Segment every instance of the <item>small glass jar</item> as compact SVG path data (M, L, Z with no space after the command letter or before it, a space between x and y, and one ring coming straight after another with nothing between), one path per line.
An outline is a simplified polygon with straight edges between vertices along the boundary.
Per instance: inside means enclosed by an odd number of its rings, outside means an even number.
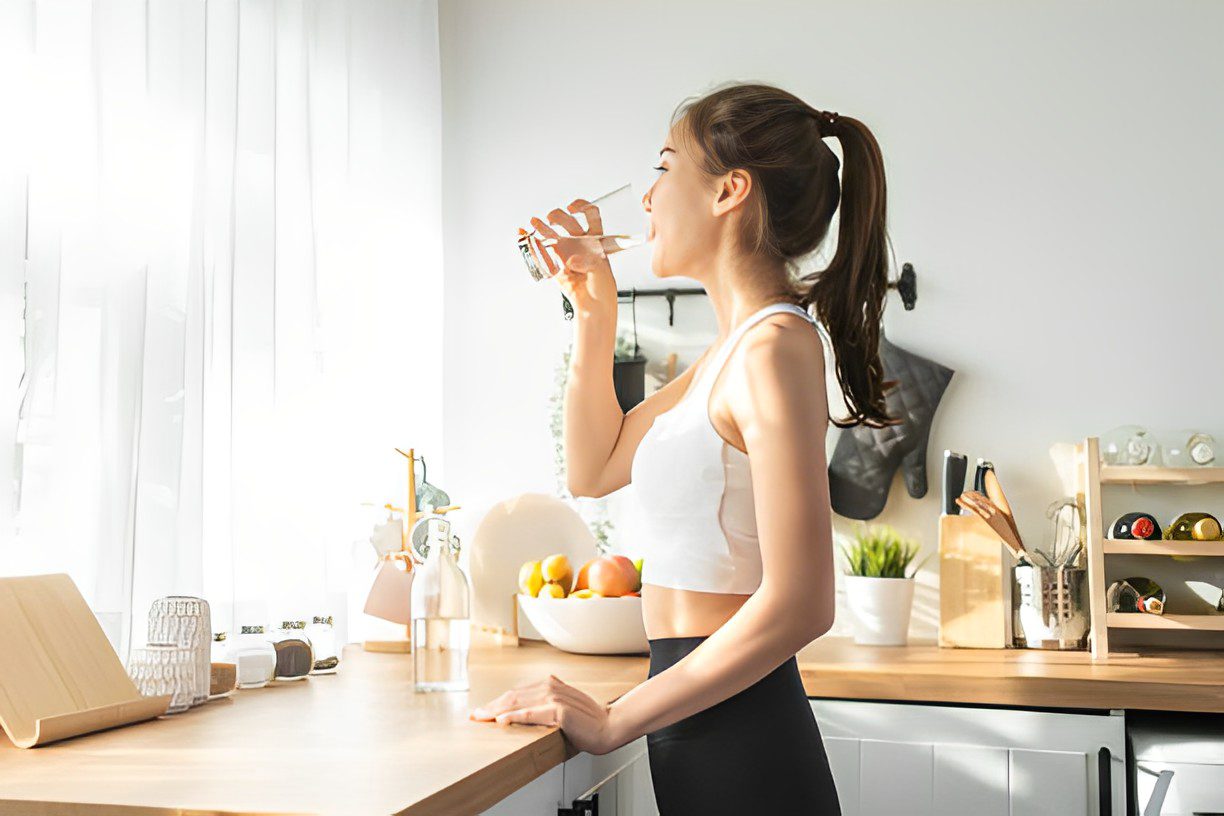
M230 662L228 655L230 645L227 632L218 632L213 633L210 651L210 663L221 663Z
M144 647L133 650L128 662L127 671L142 696L151 697L166 695L171 696L166 714L173 714L187 710L193 703L196 685L196 653L194 648L173 643L151 642Z
M275 679L279 681L291 681L304 679L311 673L314 662L314 654L310 639L305 632L306 621L284 621L280 629L274 633L272 640L276 655Z
M336 673L340 659L340 652L336 639L332 616L314 616L311 623L306 627L305 632L312 646L314 653L314 659L311 674L332 674Z
M259 688L265 686L274 678L277 659L276 649L265 633L264 625L243 625L239 636L234 638L227 655L227 661L236 665L238 688L243 689Z

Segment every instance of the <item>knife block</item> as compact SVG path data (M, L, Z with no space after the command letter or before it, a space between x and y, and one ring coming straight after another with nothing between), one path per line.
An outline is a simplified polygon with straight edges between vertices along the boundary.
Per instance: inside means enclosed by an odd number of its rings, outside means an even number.
M1002 541L984 520L973 514L941 514L939 531L940 603L939 646L961 648L1010 648L1012 644L1012 585L1011 557Z

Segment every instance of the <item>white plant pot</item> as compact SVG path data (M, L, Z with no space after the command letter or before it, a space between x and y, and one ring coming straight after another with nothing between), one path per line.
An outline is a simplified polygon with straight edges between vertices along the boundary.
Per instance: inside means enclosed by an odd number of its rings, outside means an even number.
M906 646L914 591L914 578L883 578L845 575L847 606L853 618L854 639L857 644L869 645Z

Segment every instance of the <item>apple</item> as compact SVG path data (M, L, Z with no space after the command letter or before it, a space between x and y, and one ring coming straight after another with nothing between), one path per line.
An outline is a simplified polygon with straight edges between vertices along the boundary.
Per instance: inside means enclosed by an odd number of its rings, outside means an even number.
M595 559L593 559L586 562L579 570L576 576L573 588L575 591L589 588L588 575L589 568Z
M636 590L637 574L628 558L623 560L630 564L630 569L626 569L619 556L602 556L595 559L587 566L589 588L603 595L616 597L625 595Z
M626 573L631 583L631 591L638 591L641 587L641 578L640 573L634 562L625 556L621 555L614 555L612 556Z

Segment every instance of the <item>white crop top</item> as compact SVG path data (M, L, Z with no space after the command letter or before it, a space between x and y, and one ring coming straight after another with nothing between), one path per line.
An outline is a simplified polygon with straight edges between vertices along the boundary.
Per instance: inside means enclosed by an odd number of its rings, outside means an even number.
M709 417L708 402L713 383L739 338L754 324L767 315L786 310L804 316L819 329L819 323L800 306L782 301L762 307L736 327L708 362L680 401L671 409L657 416L639 443L631 467L635 533L639 537L643 583L690 590L749 595L760 586L762 571L748 456L719 436Z

